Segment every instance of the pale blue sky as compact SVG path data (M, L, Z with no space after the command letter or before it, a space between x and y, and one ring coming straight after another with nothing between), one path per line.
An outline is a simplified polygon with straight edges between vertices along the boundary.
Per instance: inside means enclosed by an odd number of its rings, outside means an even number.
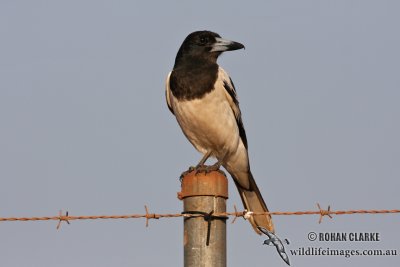
M261 1L244 4L240 1L156 2L136 3L132 1L17 1L1 0L0 9L0 216L53 216L62 208L72 215L88 215L142 213L146 203L153 213L178 213L183 209L175 193L180 190L179 174L201 157L184 137L164 101L164 79L173 66L176 53L183 39L192 31L206 29L218 32L222 36L245 44L246 50L225 53L218 61L231 76L237 88L248 139L253 173L268 205L274 211L315 210L317 201L326 208L330 203L333 209L399 209L400 143L400 68L399 1ZM150 221L150 228L144 228L144 220L94 221L75 221L56 232L56 222L0 223L0 251L2 266L97 266L183 266L182 219ZM355 215L327 218L319 225L317 216L274 217L278 235L292 241L287 249L312 246L345 249L399 249L399 215ZM261 246L264 238L254 234L248 222L239 219L234 225L228 224L228 266L285 266L273 248ZM293 266L399 266L399 257L290 257ZM379 232L382 240L377 243L339 243L309 242L306 236L310 232ZM230 179L229 211L236 205L243 207Z

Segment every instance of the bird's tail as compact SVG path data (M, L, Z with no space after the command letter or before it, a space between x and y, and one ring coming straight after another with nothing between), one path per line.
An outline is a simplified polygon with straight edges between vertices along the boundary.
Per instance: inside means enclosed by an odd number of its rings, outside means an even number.
M243 188L239 183L235 182L242 200L244 206L247 211L256 212L268 212L268 209L256 183L250 171L248 173L250 184L249 189ZM257 226L261 226L274 233L274 227L271 215L253 215L248 219L254 229L258 234L262 234L261 233Z

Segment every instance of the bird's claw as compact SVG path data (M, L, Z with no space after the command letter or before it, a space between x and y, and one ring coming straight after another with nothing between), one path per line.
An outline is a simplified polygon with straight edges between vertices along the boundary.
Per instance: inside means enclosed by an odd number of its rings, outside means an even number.
M188 168L189 169L183 172L182 173L180 176L179 180L180 180L181 183L182 181L182 179L187 175L192 172L197 168L193 166L191 166Z
M182 180L185 176L194 171L195 171L195 175L197 175L201 173L203 173L206 175L211 172L213 171L217 171L225 176L227 175L222 171L218 168L220 168L220 164L216 163L216 164L210 166L204 165L191 166L185 171L181 174L179 179L181 183L182 181Z
M209 173L213 171L218 171L222 173L224 173L218 168L220 168L220 164L215 164L210 166L204 165L200 165L196 166L195 170L195 174L204 173L207 175Z

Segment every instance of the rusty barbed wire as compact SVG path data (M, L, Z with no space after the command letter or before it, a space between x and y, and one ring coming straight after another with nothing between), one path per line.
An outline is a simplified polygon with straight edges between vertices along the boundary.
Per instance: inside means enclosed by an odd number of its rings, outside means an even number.
M24 222L29 221L44 221L53 220L58 221L57 228L58 230L60 227L62 222L64 221L70 224L70 221L77 220L88 220L111 219L133 219L146 218L145 226L148 227L150 218L151 219L187 217L204 217L204 214L186 214L179 213L163 214L149 213L148 207L145 204L145 214L112 215L75 216L69 215L68 210L64 216L61 210L58 216L34 217L0 217L0 222L11 222L20 221ZM288 211L282 212L278 211L268 212L250 212L246 210L242 211L237 211L236 205L234 205L234 212L213 213L214 216L224 216L228 217L233 216L232 224L240 217L245 219L255 215L281 215L285 216L298 215L319 215L319 223L321 223L324 216L329 216L332 220L332 215L343 215L366 214L389 214L400 213L400 209L384 210L341 210L333 211L329 205L327 210L322 209L318 203L317 204L318 210L310 211Z

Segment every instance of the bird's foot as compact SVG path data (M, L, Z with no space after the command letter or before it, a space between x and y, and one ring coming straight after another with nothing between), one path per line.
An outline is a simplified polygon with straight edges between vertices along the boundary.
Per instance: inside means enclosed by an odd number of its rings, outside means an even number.
M195 170L197 175L198 174L204 172L206 175L211 172L213 171L217 171L225 175L219 168L220 168L221 164L217 162L217 163L214 164L210 166L204 165L196 166Z
M202 173L207 174L213 171L217 171L225 176L227 175L221 170L220 169L221 164L217 162L217 163L214 164L209 166L205 165L197 165L196 167L192 166L189 167L188 170L184 171L180 176L179 180L182 182L182 180L185 176L194 171L195 171L195 175Z
M188 174L194 171L194 169L195 171L197 167L191 166L188 168L189 169L183 172L182 173L180 176L179 180L180 180L181 183L182 181L182 179Z

